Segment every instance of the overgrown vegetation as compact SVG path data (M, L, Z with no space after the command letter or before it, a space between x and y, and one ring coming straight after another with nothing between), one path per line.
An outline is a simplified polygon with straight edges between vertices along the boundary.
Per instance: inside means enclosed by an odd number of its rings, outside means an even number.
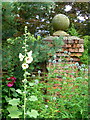
M2 7L3 17L3 25L2 27L3 31L3 35L2 58L3 56L2 65L3 76L2 79L2 110L1 108L2 115L2 119L11 119L16 118L21 120L26 118L31 119L29 118L35 119L33 118L42 119L50 119L48 118L55 119L53 118L60 119L76 119L74 120L80 119L84 120L84 119L88 120L88 48L90 36L88 34L89 29L82 31L82 29L87 28L88 20L84 21L80 21L76 16L80 15L88 17L88 11L87 9L88 3L61 3L57 2L49 3L32 3L34 2L28 3L29 2L21 3L17 3L4 2ZM84 39L84 51L80 62L83 64L75 63L72 58L67 63L66 56L70 59L70 52L64 51L63 56L58 57L58 61L56 54L55 56L56 51L61 51L63 43L62 41L63 37L56 37L50 42L44 40L45 35L53 34L53 29L51 26L51 21L53 16L58 13L65 13L69 16L72 23L68 32L71 35L80 37ZM65 7L70 4L72 7L71 11L65 12ZM23 29L27 25L28 27L28 31Z
M88 100L88 76L87 78L88 72L87 65L83 64L80 66L78 62L74 64L72 58L70 62L70 63L65 62L66 57L65 59L66 53L69 58L70 53L66 52L65 50L65 55L59 58L58 63L59 61L58 67L57 65L56 56L54 55L55 51L59 49L61 44L62 44L62 38L60 37L56 37L52 43L54 47L48 47L49 44L47 44L38 36L37 40L34 36L27 32L25 34L26 37L23 36L22 38L19 37L15 39L9 39L7 40L8 44L3 49L3 53L4 57L3 62L3 70L6 70L6 75L5 73L3 77L2 88L2 93L3 91L2 100L3 105L2 112L2 118L4 119L15 118L19 118L23 119L28 118L38 118L36 119L43 118L75 118L75 119L79 118L81 119L88 118L87 102ZM42 71L42 70L38 65L39 62L42 63L44 59L48 64L49 65L45 67L48 71L49 72ZM28 54L30 58L26 60L27 54L26 56L27 52ZM50 54L52 54L53 58L50 58ZM22 62L25 56L25 59L23 64ZM27 44L23 41L26 41L23 39L26 39ZM27 63L31 63L28 67ZM32 55L33 59L30 59ZM19 57L21 62L20 64L19 59ZM20 49L17 49L17 45L18 47ZM5 52L5 50L7 51L9 52ZM33 71L37 69L37 71ZM6 63L8 62L9 64ZM23 72L22 70L23 67Z

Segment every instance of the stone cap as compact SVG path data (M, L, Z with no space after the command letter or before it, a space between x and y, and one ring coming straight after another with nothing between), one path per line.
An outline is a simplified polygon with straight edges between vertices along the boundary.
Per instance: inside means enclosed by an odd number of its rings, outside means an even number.
M66 43L76 43L83 44L84 42L84 40L78 37L74 36L67 36L63 37L63 42ZM52 42L53 39L57 37L60 38L57 36L49 36L43 39L45 41Z

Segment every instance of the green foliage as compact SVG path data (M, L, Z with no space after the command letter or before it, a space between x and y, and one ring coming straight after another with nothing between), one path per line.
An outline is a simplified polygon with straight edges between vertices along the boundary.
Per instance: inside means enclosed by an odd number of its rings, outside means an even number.
M18 99L14 98L11 100L9 100L9 104L13 106L17 106L19 104L20 100L18 97Z
M36 96L30 96L29 100L31 101L35 101L38 100Z
M54 45L50 47L49 45L50 43L45 41L39 36L36 38L32 35L29 33L27 35L27 44L29 47L27 48L29 52L31 49L33 52L33 61L31 65L30 63L30 67L29 72L31 72L35 70L41 69L43 68L40 68L39 64L41 63L48 62L49 56L52 55L52 57L55 53L55 51L57 51L61 46L63 44L62 39L61 37L57 37L53 40L52 45ZM24 55L23 46L24 36L20 37L18 37L14 39L12 38L7 39L7 43L4 43L3 48L2 54L3 60L2 64L3 68L3 70L7 71L9 76L9 74L11 75L14 71L14 76L15 76L19 79L21 79L23 74L23 72L21 72L21 63L19 62L19 58L16 56L19 56L19 53L23 53Z
M90 38L90 36L86 35L87 36L83 36L82 39L84 39L84 51L81 57L80 58L80 62L85 63L83 64L88 64L88 50L89 42L88 42ZM80 37L80 36L75 28L74 24L73 23L71 27L68 31L68 34L69 32L71 36L76 36Z
M35 117L33 118L37 118L38 114L39 115L37 111L32 109L31 112L27 111L27 115L31 116L30 117L30 118Z
M24 27L27 25L29 29L30 33L31 33L37 36L37 35L44 36L50 34L52 35L53 34L53 30L52 25L51 23L54 16L59 13L64 14L68 16L70 20L70 22L75 24L75 27L78 31L80 35L87 35L89 34L89 30L88 26L89 24L89 20L87 18L89 17L88 10L88 2L85 3L81 2L83 3L74 2L74 5L71 1L70 5L68 2L2 2L2 29L3 41L5 42L7 38L13 37L17 37L22 35L24 32ZM69 11L65 11L65 9L67 5L69 5L73 8ZM82 21L78 19L78 16L84 17L85 19L85 21ZM85 28L85 32L84 30Z
M26 103L27 109L26 114L26 118L38 118L36 119L43 118L47 119L52 118L62 119L67 118L78 120L76 119L88 119L88 95L88 71L86 70L87 66L84 64L80 65L79 63L73 64L73 61L71 64L67 64L67 62L64 62L62 65L62 59L60 56L61 61L58 65L61 68L59 69L58 69L57 64L53 63L53 60L48 67L48 73L43 76L41 76L38 72L38 75L36 76L32 76L29 78L28 79L26 88L26 92L25 92L20 84L19 89L10 88L11 93L12 93L10 97L6 97L6 94L7 96L9 92L8 91L7 86L4 86L4 92L5 98L7 102L3 102L5 103L9 103L3 111L4 115L8 116L12 118L23 118L21 112L22 114L23 105L21 105L23 102L23 97L20 96L23 95L24 95L24 91L26 94ZM18 95L16 98L13 94L15 91ZM58 72L57 74L56 69L61 72ZM58 76L62 77L59 80ZM16 116L14 115L17 114ZM78 69L78 73L77 71ZM46 90L46 94L45 92ZM7 111L8 109L8 113Z
M17 32L14 19L15 19L15 14L13 12L13 3L9 2L2 2L2 31L3 29L2 36L3 40L6 40L4 39L9 38L13 36L13 34L15 34Z
M79 37L80 36L75 28L74 24L72 22L71 26L72 27L68 29L68 33L72 36L78 36Z
M10 114L9 113L9 117L14 118L19 118L20 115L22 115L22 113L18 108L17 106L10 106L6 109L8 110Z
M90 36L86 36L88 35L84 36L83 35L84 43L84 50L83 54L80 58L81 62L88 65L88 59L89 61L88 56L88 47L90 43L89 44Z

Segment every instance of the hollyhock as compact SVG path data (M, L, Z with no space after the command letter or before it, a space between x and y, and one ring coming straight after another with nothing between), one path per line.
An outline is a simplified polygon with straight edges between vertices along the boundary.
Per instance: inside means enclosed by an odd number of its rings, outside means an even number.
M16 82L16 79L13 75L12 77L7 78L7 80L12 80L12 81L7 83L8 88L9 87L11 87L15 84L13 83Z
M29 52L27 52L28 57L31 57L32 55L32 50Z
M27 69L29 67L28 64L24 63L23 62L22 67L23 69Z
M10 77L6 79L8 80L12 79L10 78Z
M23 61L24 56L20 53L19 52L19 57L20 61Z
M12 81L16 82L16 78L13 76L6 79L9 80L14 80Z
M7 86L10 87L12 87L14 84L14 82L8 82Z
M11 77L10 78L10 79L15 80L17 79L13 76Z
M28 62L28 64L32 62L33 60L32 56L27 57L25 58L26 62L27 64Z

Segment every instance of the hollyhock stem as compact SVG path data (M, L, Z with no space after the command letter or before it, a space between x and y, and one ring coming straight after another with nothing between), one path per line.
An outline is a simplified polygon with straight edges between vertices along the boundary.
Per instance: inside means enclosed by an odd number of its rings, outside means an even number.
M24 74L25 72L24 77L24 81L25 79L24 84L24 120L25 120L26 116L26 85L27 79L26 72L26 68L25 70ZM26 57L27 51L26 47L26 43L27 39L26 34L25 35L25 59ZM26 31L25 33L27 32L27 28Z
M24 84L24 120L25 120L26 116L26 88L27 78L26 74L26 70L25 68L24 77L24 81L25 79Z
M10 88L9 90L9 98L10 96Z

